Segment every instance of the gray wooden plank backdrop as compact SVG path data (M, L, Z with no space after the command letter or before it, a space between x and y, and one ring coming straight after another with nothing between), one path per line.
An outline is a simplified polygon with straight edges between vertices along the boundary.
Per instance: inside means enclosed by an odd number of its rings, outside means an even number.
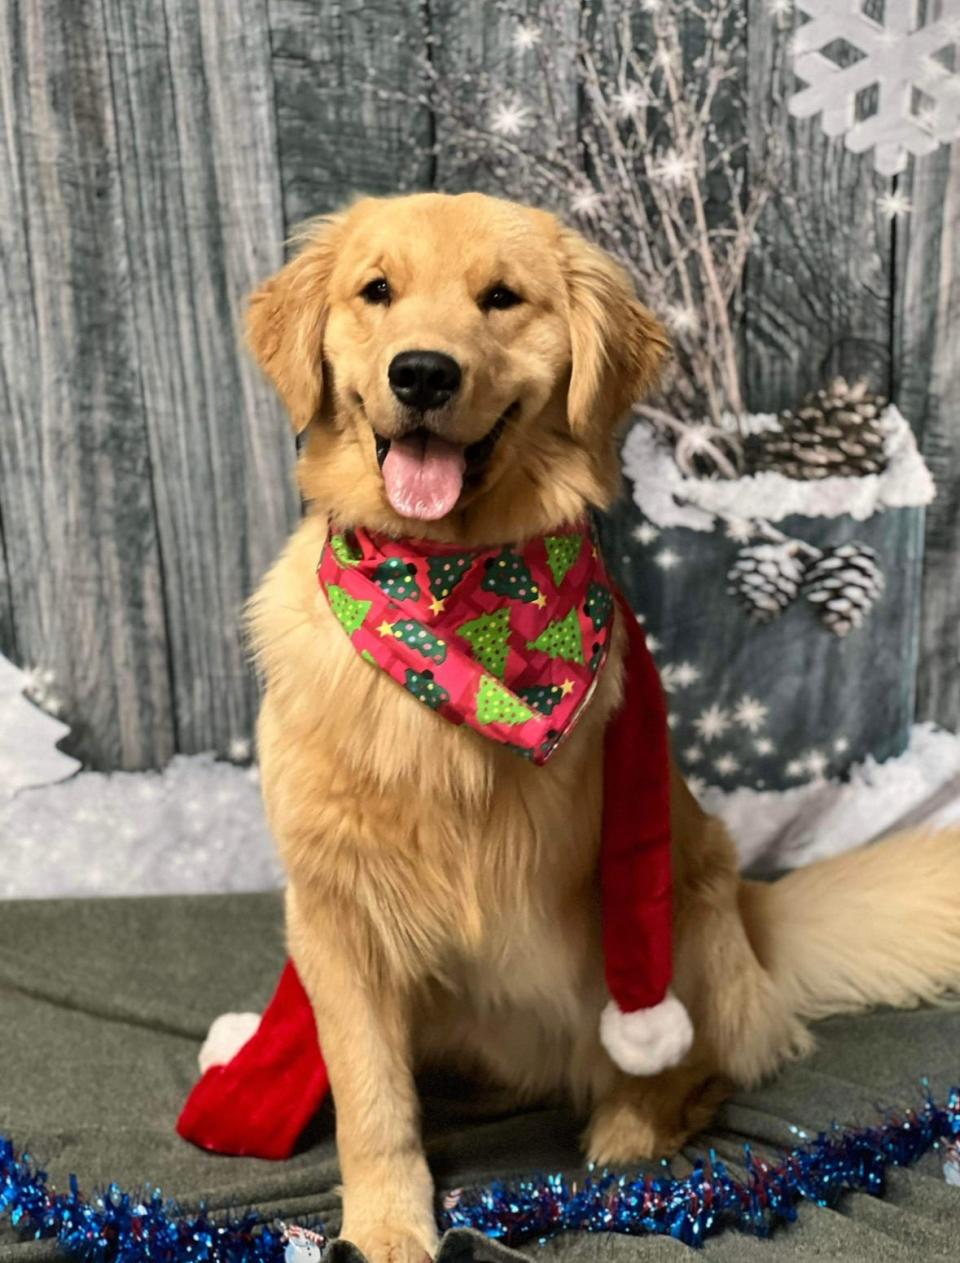
M362 193L463 185L470 177L452 161L447 122L416 101L421 54L443 75L465 74L476 61L495 69L507 93L522 69L511 46L512 22L496 7L448 0L95 0L0 0L0 97L4 142L0 162L0 650L22 664L53 670L76 752L94 767L160 767L175 751L218 750L251 733L257 696L240 637L239 609L296 517L291 441L269 392L239 347L237 332L244 294L282 260L284 238L298 221ZM914 204L911 216L891 221L878 210L871 156L855 157L821 135L818 122L782 119L786 161L783 194L762 224L746 281L743 353L750 405L771 409L795 402L798 392L832 372L862 373L895 395L913 422L940 489L928 522L917 716L960 727L960 345L952 332L960 318L960 145L917 163L900 182ZM758 127L772 78L777 17L763 0L746 0L747 127ZM578 100L571 67L556 94L575 134ZM597 0L569 0L569 23ZM400 85L410 100L399 104L390 90Z

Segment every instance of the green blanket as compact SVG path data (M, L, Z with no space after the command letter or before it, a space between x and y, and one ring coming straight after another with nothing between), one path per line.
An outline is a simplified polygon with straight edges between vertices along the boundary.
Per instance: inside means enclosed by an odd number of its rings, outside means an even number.
M85 1190L112 1179L129 1188L149 1182L191 1207L202 1197L212 1208L252 1206L295 1222L319 1215L333 1233L338 1226L337 1172L329 1106L317 1119L301 1152L284 1163L210 1156L178 1139L173 1120L197 1074L195 1057L210 1020L224 1010L260 1009L270 995L284 954L280 900L275 894L0 904L0 1129L42 1161L55 1184L76 1171ZM745 1139L773 1154L792 1145L790 1123L813 1131L834 1121L852 1124L874 1121L877 1104L909 1104L919 1099L919 1078L926 1073L938 1098L960 1079L960 1005L936 1011L886 1012L821 1025L819 1052L757 1092L741 1094L724 1108L713 1131L673 1164L676 1174L689 1171L689 1158L710 1145L734 1161ZM710 1241L703 1254L715 1260L929 1260L956 1257L960 1233L960 1190L945 1183L935 1154L910 1171L893 1171L885 1200L850 1194L836 1211L801 1205L799 1223L762 1242L730 1231ZM551 1107L511 1113L502 1098L453 1080L424 1081L426 1147L440 1189L544 1170L582 1171L577 1145L579 1121L566 1111ZM688 1248L672 1241L568 1233L542 1249L580 1260L679 1259ZM61 1257L51 1243L22 1242L5 1221L0 1228L0 1263L32 1263ZM463 1231L448 1234L442 1251L445 1263L462 1256L507 1260L518 1254Z

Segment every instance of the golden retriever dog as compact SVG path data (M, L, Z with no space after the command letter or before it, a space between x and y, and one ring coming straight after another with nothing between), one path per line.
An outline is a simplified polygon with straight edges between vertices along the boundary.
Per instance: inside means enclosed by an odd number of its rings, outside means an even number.
M416 702L387 676L361 662L318 588L315 572L329 523L469 547L523 541L609 506L619 488L617 429L632 404L654 385L668 348L663 330L637 299L621 267L549 214L477 194L366 199L304 228L296 256L252 296L248 344L305 437L298 477L310 511L253 599L250 624L265 685L258 737L265 805L289 878L286 904L290 952L310 996L332 1085L343 1187L343 1233L375 1263L405 1263L432 1254L437 1244L432 1183L420 1141L414 1073L421 1064L452 1064L510 1086L519 1102L564 1093L585 1116L584 1150L596 1162L619 1165L671 1153L707 1121L724 1091L751 1084L812 1046L806 1021L872 1004L912 1005L960 984L960 835L907 835L794 872L773 885L740 880L733 843L672 772L675 990L694 1020L695 1042L683 1064L650 1078L631 1077L615 1067L598 1040L599 1017L606 1001L595 874L599 846L604 726L621 697L624 627L615 624L610 659L581 722L547 765L539 767ZM455 502L430 487L411 504L384 482L383 451L412 437L458 462L465 475ZM413 407L391 380L390 365L408 351L436 356L443 376L432 404Z

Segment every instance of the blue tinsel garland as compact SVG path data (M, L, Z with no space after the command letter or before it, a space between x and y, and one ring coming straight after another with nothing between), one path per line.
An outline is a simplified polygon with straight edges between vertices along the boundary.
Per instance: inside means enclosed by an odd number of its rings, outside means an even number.
M832 1206L845 1190L858 1189L880 1195L888 1167L908 1166L940 1143L960 1140L960 1089L953 1089L945 1106L937 1106L929 1094L922 1108L894 1116L873 1127L824 1133L775 1164L764 1163L745 1147L746 1181L737 1180L714 1155L698 1164L687 1178L598 1174L578 1184L558 1175L494 1185L447 1199L440 1227L470 1227L514 1245L569 1230L668 1235L696 1247L726 1226L765 1237L777 1224L794 1220L801 1199ZM55 1238L66 1251L90 1263L278 1263L298 1257L298 1231L251 1213L218 1221L203 1211L186 1217L157 1191L133 1196L112 1185L92 1200L84 1199L73 1176L68 1192L57 1192L27 1155L17 1155L10 1140L0 1137L0 1209L26 1237Z

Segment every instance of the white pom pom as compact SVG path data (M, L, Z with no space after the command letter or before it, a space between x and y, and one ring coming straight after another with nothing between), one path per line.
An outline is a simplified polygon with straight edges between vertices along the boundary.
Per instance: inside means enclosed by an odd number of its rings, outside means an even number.
M255 1033L260 1023L260 1015L252 1012L243 1013L225 1013L217 1017L211 1025L198 1057L200 1072L204 1073L211 1067L227 1064Z
M652 1007L624 1013L611 998L601 1016L600 1028L601 1042L616 1065L628 1074L649 1076L679 1063L691 1048L694 1033L690 1017L680 1000L669 990L663 1001Z

